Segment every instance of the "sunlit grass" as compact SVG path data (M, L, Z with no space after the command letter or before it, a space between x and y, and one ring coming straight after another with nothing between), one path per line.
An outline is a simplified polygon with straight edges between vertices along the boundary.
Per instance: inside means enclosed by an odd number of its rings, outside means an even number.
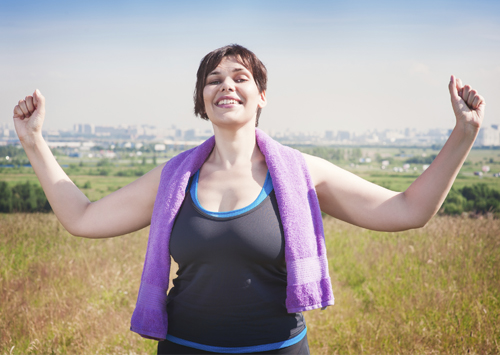
M306 317L311 354L369 354L500 353L500 220L437 217L423 229L397 233L383 233L364 230L329 218L325 219L326 236L333 287L337 304L324 311L306 312ZM129 330L130 320L137 296L147 240L147 229L123 237L101 240L80 239L70 236L60 225L53 214L11 214L0 216L0 354L153 354L156 350L156 342L144 339Z
M31 354L134 353L153 353L156 344L136 336L129 331L131 313L135 304L147 239L147 229L120 238L97 240L82 239L70 236L60 225L53 214L43 215L10 214L0 216L0 263L2 267L0 275L0 297L2 305L0 311L0 353Z
M496 220L480 220L445 217L433 218L426 228L398 233L382 233L365 230L328 218L325 225L330 268L337 305L323 312L314 311L306 314L310 332L308 336L315 354L404 353L480 353L500 353L500 222Z

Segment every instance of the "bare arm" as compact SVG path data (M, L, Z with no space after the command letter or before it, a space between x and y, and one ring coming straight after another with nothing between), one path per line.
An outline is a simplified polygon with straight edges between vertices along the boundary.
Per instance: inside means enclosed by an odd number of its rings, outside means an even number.
M78 189L58 164L41 134L41 129L45 114L45 99L37 90L33 95L19 101L18 105L14 109L14 120L16 131L37 176L56 216L66 229L73 235L92 238L112 237L128 233L142 228L150 224L151 217L161 172L161 165L130 184L96 202L90 202L86 196Z
M457 120L456 125L448 140L430 167L410 185L406 191L400 193L391 191L362 179L322 159L305 155L316 189L321 208L325 212L335 217L356 225L370 229L384 231L396 231L421 227L425 225L440 208L472 146L483 120L485 103L484 99L468 86L462 86L460 81L452 77L449 86L453 110Z

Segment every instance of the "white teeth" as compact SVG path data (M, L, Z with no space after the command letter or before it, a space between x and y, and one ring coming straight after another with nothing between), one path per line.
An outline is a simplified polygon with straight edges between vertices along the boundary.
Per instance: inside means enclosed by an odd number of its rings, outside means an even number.
M229 99L224 99L220 101L219 100L218 105L237 104L239 103L239 102L235 100Z

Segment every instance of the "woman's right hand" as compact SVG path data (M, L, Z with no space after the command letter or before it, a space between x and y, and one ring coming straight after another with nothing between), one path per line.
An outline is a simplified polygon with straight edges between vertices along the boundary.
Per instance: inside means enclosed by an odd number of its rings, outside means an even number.
M14 108L14 120L16 131L35 172L54 212L64 227L73 235L94 238L112 237L132 232L145 227L150 223L161 175L164 163L126 186L95 202L91 202L78 188L59 165L41 134L42 126L45 115L45 99L37 89L33 95L19 101L18 105Z
M45 116L45 99L37 88L32 96L28 96L23 100L19 100L18 105L15 106L14 111L14 123L16 131L21 143L25 144L25 143L29 144L37 134L41 134L42 127Z

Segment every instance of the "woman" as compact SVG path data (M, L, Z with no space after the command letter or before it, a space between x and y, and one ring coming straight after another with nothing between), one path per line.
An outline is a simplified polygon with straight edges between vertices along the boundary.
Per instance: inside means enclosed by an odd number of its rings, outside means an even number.
M318 208L334 217L365 228L382 231L397 231L424 226L440 207L473 144L483 119L485 101L476 91L452 76L449 85L452 106L456 117L456 125L448 140L430 167L404 192L394 192L368 182L322 159L297 152L276 143L256 128L261 110L266 106L266 68L253 53L239 45L230 45L209 53L200 63L195 94L195 113L212 122L215 136L197 148L181 154L128 185L92 204L60 168L40 134L45 114L45 100L38 90L18 103L13 112L16 131L56 215L65 228L73 235L93 238L114 237L152 225L137 307L130 328L144 336L160 340L157 353L244 353L309 354L306 331L301 311L334 304L325 263L324 245ZM179 273L167 298L164 293L168 284L169 253L179 264Z

